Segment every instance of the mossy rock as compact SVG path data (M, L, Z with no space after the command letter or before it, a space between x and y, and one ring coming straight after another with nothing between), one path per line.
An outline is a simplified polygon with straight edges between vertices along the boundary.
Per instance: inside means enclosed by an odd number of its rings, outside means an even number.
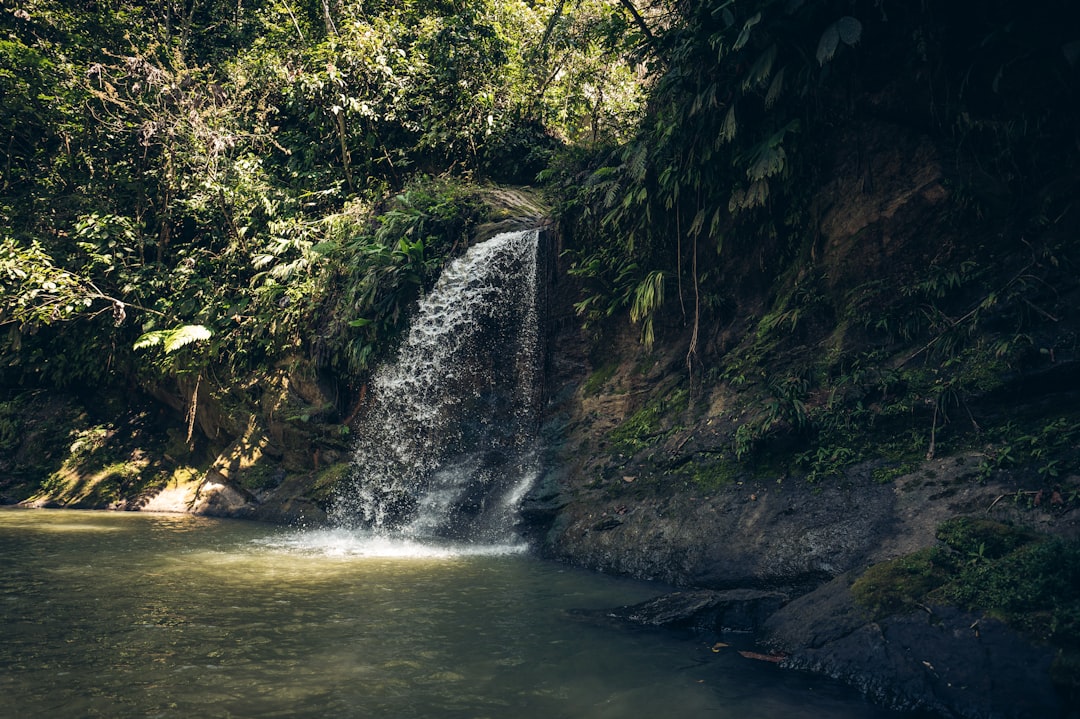
M250 492L259 492L269 490L280 485L285 476L285 471L275 462L265 460L254 463L238 472L234 482Z
M946 544L949 548L966 556L989 559L998 559L1034 540L1035 536L1030 531L988 519L968 517L957 517L946 521L939 526L936 533L937 538Z
M710 491L733 484L739 475L739 465L731 460L723 459L711 460L707 459L702 461L692 461L681 466L675 473L692 481L695 486L706 491Z
M1071 704L1076 707L1080 700L1080 648L1074 647L1070 650L1062 650L1055 658L1050 668L1051 679L1066 695L1071 697Z
M917 608L923 603L927 594L950 581L955 571L955 564L945 551L935 546L917 552L872 566L852 584L851 591L857 603L869 610L875 619Z
M352 469L352 463L347 461L330 464L316 473L310 487L304 494L307 498L321 505L329 501L338 485L348 478Z
M872 566L850 587L857 603L867 608L876 619L910 610L915 607L950 604L971 612L985 612L1032 636L1062 649L1063 662L1075 662L1075 653L1080 650L1080 598L1075 590L1080 584L1080 542L1073 540L1041 538L1026 530L983 518L959 517L941 523L936 534L943 544Z
M675 428L676 417L687 409L689 398L689 391L685 388L681 388L653 399L612 431L609 436L614 445L614 451L631 454L662 442Z
M591 374L582 387L583 394L588 397L598 395L604 386L615 374L619 367L618 362L611 362L601 367Z

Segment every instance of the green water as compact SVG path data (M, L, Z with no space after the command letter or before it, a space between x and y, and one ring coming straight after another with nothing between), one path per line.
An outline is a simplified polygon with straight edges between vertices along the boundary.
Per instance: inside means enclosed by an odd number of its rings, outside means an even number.
M645 600L663 588L585 573L535 559L507 547L463 552L368 541L342 533L304 533L251 523L180 516L121 513L0 509L0 717L453 717L572 718L678 717L886 717L838 687L725 651L714 653L704 639L599 626L576 617L568 610L614 606Z

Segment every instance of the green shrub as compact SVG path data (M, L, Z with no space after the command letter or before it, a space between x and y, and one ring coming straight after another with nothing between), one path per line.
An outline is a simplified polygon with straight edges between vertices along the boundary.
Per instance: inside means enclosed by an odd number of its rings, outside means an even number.
M1080 646L1080 594L1076 591L1080 584L1080 542L1054 539L1026 544L997 560L968 564L950 584L942 588L938 594L942 598L970 610L986 610L1042 638L1063 646Z

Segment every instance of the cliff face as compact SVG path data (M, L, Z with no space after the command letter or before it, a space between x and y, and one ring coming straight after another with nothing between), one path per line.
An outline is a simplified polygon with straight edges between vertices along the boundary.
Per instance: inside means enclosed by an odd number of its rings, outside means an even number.
M1019 298L1034 317L1022 352L990 351L1001 323L972 324L963 349L939 353L949 329L962 326L1021 274L1074 262L1076 257L1023 256L1024 238L986 240L987 225L967 221L941 155L930 139L895 125L872 123L840 132L813 201L816 231L787 269L768 276L753 253L735 254L724 270L733 304L705 318L700 353L687 362L690 335L683 315L671 308L658 350L646 352L629 322L583 332L572 319L576 287L557 272L552 294L550 363L545 425L546 472L524 508L528 527L544 555L604 572L658 580L683 588L778 590L789 603L756 627L761 641L791 665L843 677L886 704L966 716L1031 716L1058 711L1076 698L1076 680L1064 679L1076 658L1069 639L1029 630L986 619L978 602L955 602L961 567L936 592L890 587L906 598L899 605L870 609L864 572L928 552L953 552L939 539L948 522L979 520L1061 539L1070 550L1059 571L1077 577L1075 543L1080 537L1080 477L1076 471L1077 329L1068 307L1080 298L1075 280L1053 280L1053 290ZM977 263L984 263L981 282L942 302L946 330L875 331L902 316L907 288ZM799 306L789 299L801 293L813 297Z

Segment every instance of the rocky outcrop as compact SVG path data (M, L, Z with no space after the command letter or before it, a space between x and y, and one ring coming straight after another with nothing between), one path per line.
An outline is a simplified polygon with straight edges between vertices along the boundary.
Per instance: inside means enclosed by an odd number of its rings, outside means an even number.
M703 632L719 639L730 630L755 632L762 658L782 657L781 666L824 674L847 682L886 707L958 717L1068 717L1069 700L1051 680L1050 668L1058 651L990 617L949 606L933 605L877 619L855 601L849 585L870 566L936 544L935 529L944 519L959 515L986 516L1065 537L1080 537L1080 522L1073 512L1036 511L1013 502L1019 485L1007 478L986 479L975 474L976 457L962 454L925 463L917 470L886 484L873 481L868 467L855 467L838 486L816 487L793 481L775 482L747 480L707 493L666 493L655 487L631 496L626 491L633 484L617 477L609 483L621 491L606 497L601 487L574 497L548 494L533 501L548 508L537 516L552 518L543 545L548 556L607 572L681 585L687 589L638 605L591 613L594 620Z
M293 357L271 371L251 377L245 386L216 387L211 381L184 377L173 386L154 386L146 396L136 392L119 399L92 396L82 399L37 393L19 415L23 431L11 441L11 450L0 463L0 500L32 506L95 508L192 513L308 525L326 521L323 505L336 481L348 472L348 439L330 385L319 378L309 361Z
M656 580L680 586L712 588L810 588L837 576L934 545L936 526L950 517L975 513L1068 538L1080 536L1080 517L1046 508L1038 512L1019 507L1011 500L1026 485L1012 477L985 478L976 472L980 457L968 454L928 461L914 471L886 483L873 480L870 463L849 469L843 480L822 487L795 480L743 480L709 491L666 491L655 483L643 489L618 477L580 494L534 494L526 506L527 516L544 516L552 520L542 541L547 555L606 572ZM550 507L544 514L537 505Z
M875 621L853 599L850 588L854 573L841 576L782 608L763 623L763 644L786 655L781 666L811 671L843 680L883 705L896 709L933 711L944 716L977 717L1068 717L1069 706L1049 677L1055 652L992 618L946 606L930 606Z

